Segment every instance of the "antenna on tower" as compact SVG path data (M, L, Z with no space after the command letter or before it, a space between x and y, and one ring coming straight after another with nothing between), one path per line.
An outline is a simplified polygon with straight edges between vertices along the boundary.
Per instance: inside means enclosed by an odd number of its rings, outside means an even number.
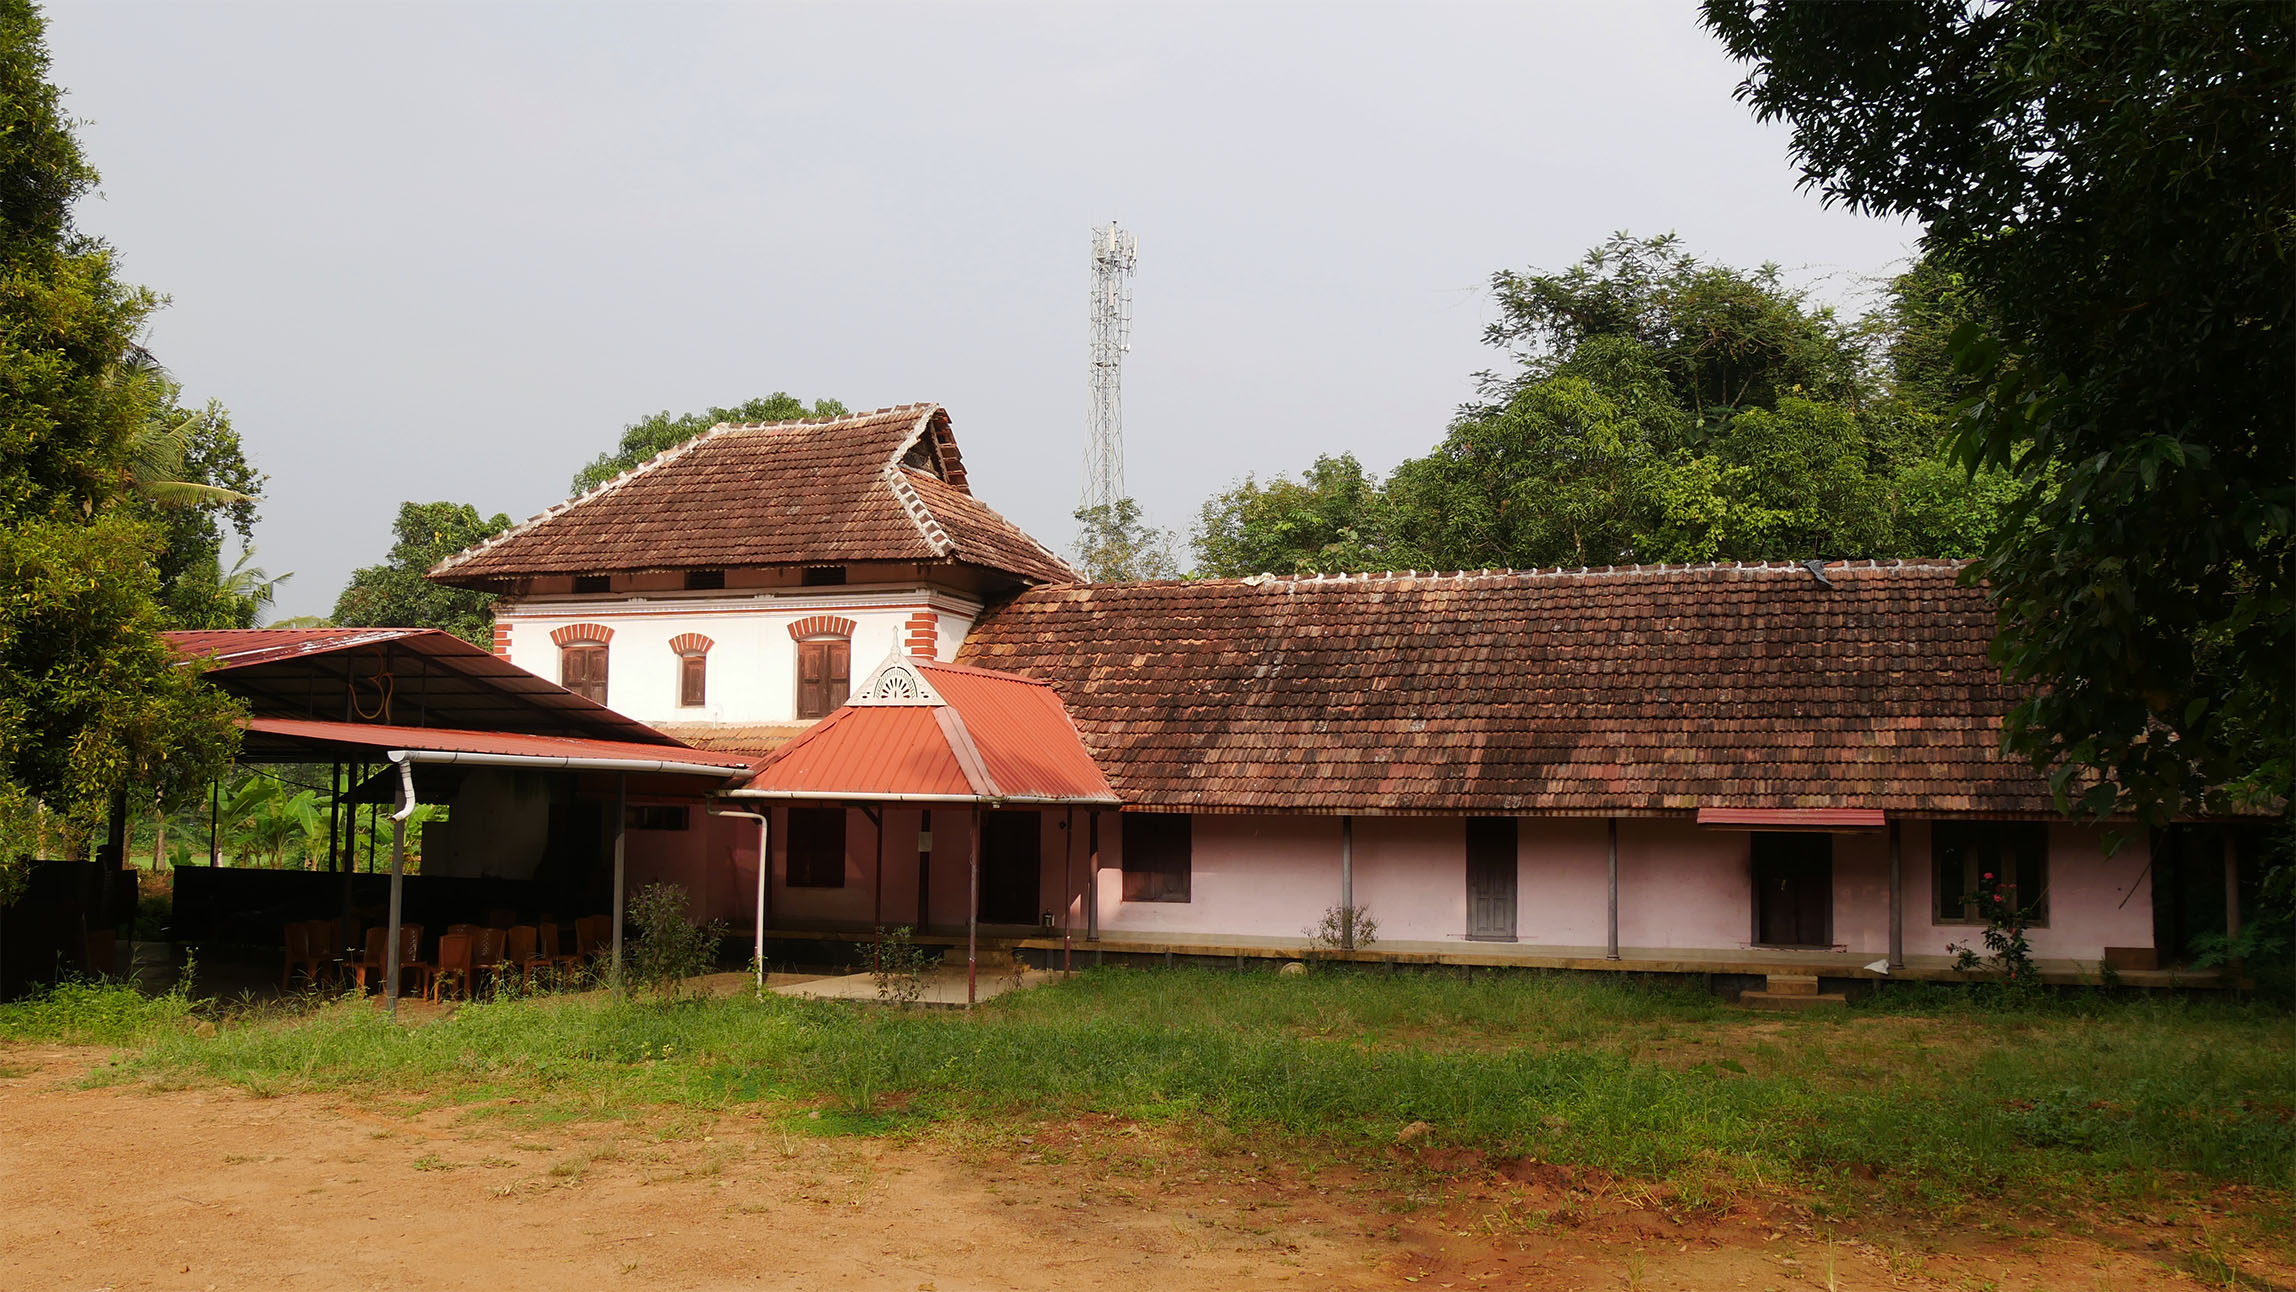
M1085 477L1082 503L1083 509L1107 508L1099 515L1112 518L1117 503L1128 496L1125 479L1121 398L1121 362L1128 349L1131 314L1131 276L1136 268L1137 238L1113 222L1093 230L1089 379L1092 405L1090 433L1085 454Z

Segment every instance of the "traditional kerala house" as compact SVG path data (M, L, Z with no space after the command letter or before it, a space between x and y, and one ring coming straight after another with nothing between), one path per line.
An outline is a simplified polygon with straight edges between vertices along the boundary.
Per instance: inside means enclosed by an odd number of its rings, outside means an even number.
M717 895L711 909L777 939L858 935L892 922L947 934L976 923L1021 950L1233 957L1291 956L1327 920L1346 943L1360 911L1378 930L1359 955L1454 962L1850 978L1947 973L1947 943L1975 941L1992 901L2033 907L2033 948L2059 974L2150 971L2163 947L2236 921L2245 847L2234 832L2196 824L2164 836L2061 819L2042 776L1999 750L2002 721L2017 698L1987 658L1993 612L1949 561L1303 576L1092 586L972 495L945 409L925 403L835 419L718 428L435 568L431 578L498 594L497 650L521 666L696 745L768 755L757 776L722 797L763 808L765 879L748 911ZM733 874L744 858L721 849L712 865Z

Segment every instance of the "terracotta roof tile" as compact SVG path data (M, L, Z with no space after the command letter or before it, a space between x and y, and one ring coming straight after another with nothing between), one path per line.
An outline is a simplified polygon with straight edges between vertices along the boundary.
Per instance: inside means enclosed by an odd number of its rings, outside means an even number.
M1043 679L1054 685L1113 785L1128 804L1199 811L1678 813L1704 806L2048 814L2053 808L2041 776L1999 751L2000 721L2018 698L1986 656L1994 621L1981 589L1960 585L1958 564L1831 564L1827 589L1799 565L1290 578L1036 588L991 611L966 639L958 661Z
M446 583L490 589L518 576L872 561L952 561L1000 570L1034 581L1068 582L1076 576L1054 555L970 494L945 409L927 402L843 417L717 427L432 568L428 577Z

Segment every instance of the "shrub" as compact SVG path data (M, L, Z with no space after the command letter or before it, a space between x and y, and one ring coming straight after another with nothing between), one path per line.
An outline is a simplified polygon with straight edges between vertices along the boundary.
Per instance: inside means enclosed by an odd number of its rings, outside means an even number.
M628 917L638 936L626 962L632 985L657 987L665 997L676 996L684 980L707 972L714 967L717 948L729 931L722 920L699 925L688 917L688 896L681 886L657 882L641 889L628 906Z

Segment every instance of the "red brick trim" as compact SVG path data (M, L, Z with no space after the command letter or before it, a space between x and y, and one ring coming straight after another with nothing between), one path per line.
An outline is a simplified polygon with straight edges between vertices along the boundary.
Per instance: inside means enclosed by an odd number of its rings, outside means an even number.
M791 624L788 629L793 640L826 637L851 637L856 626L854 621L840 617L822 615L808 617Z
M554 643L562 648L576 644L607 645L613 635L613 630L603 625L591 623L580 623L563 626L553 631L551 637Z
M693 633L685 633L672 638L669 644L671 649L678 655L705 654L715 645L708 637Z
M506 656L510 653L511 641L511 631L508 625L497 622L492 627L492 652L499 656Z
M912 613L904 626L903 645L904 654L929 658L937 656L938 616L928 610L920 610Z

